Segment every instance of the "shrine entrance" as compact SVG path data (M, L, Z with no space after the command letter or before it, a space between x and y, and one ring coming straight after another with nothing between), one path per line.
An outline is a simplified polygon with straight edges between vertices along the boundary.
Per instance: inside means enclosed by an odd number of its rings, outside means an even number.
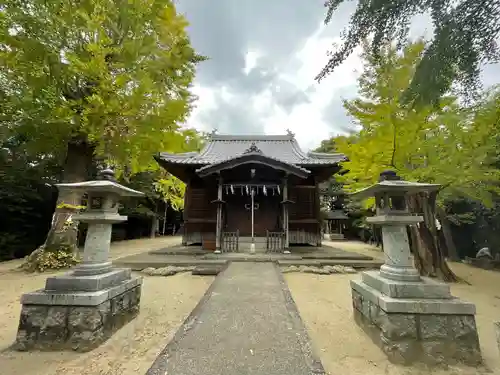
M232 192L223 197L225 202L224 223L223 227L225 231L234 232L238 230L241 236L252 236L252 198L251 193L254 192L253 202L253 221L254 237L261 237L266 236L267 231L277 231L282 229L280 210L280 202L281 198L275 186L255 185L247 188L242 186L233 187Z

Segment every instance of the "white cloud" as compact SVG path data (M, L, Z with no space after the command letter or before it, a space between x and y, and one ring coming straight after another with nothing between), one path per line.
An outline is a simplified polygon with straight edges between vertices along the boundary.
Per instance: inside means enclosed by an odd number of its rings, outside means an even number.
M322 24L315 33L310 37L296 54L301 63L300 68L296 71L284 71L281 77L304 90L313 91L309 96L310 101L297 106L288 114L276 106L273 114L264 120L266 134L283 134L287 128L294 132L298 141L305 150L317 147L322 140L342 131L335 128L335 124L326 123L322 115L327 106L335 97L340 95L340 90L346 87L356 85L357 78L362 68L359 52L354 53L333 73L319 84L313 80L328 60L326 53L331 47L335 39L324 35L326 30Z
M245 59L245 65L244 72L247 76L257 64L258 59L262 56L262 53L258 51L249 49L246 54Z
M195 85L191 90L198 98L195 104L195 107L192 112L186 124L186 127L194 128L200 131L211 131L213 127L211 124L204 123L200 118L200 115L204 112L216 108L215 90L198 85Z
M326 108L336 96L340 96L340 90L348 87L355 86L358 75L362 68L359 53L355 53L328 77L319 84L313 79L329 59L326 53L337 39L327 35L325 27L321 25L290 58L284 66L278 68L279 78L306 92L310 101L294 106L289 114L275 102L270 88L266 88L258 94L243 99L236 98L229 88L225 87L213 88L195 86L194 91L199 97L196 107L187 124L203 131L211 131L216 124L201 123L200 114L204 112L215 108L217 96L226 101L237 100L250 109L255 118L255 123L263 123L265 134L285 134L288 128L294 133L302 148L306 150L317 147L322 140L341 132L341 129L336 129L334 124L326 123L323 114ZM272 51L266 51L247 50L244 73L247 74L258 65L258 59L272 57Z

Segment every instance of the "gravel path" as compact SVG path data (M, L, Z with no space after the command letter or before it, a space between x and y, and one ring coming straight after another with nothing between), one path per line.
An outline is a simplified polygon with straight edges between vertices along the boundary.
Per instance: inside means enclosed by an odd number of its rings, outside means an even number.
M270 263L245 263L233 262L222 274L218 276L211 289L186 323L151 368L148 374L191 375L228 375L241 374L264 375L304 375L314 373L319 374L323 373L321 364L315 361L310 352L308 336L297 314L292 300L276 266Z

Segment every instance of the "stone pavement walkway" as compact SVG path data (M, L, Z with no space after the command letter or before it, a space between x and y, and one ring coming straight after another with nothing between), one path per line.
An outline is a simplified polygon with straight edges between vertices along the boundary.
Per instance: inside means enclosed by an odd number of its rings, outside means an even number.
M173 339L162 352L146 375L233 375L237 374L268 375L291 375L324 374L323 366L312 353L309 338L287 287L277 267L271 263L242 263L234 262L218 276L201 301L178 331Z

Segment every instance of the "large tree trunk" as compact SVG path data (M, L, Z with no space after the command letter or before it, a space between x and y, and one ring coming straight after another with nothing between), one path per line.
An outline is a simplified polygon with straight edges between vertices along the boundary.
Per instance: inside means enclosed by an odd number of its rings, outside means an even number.
M457 281L458 279L446 262L443 250L441 247L435 222L436 197L437 193L432 193L429 195L420 194L410 198L409 203L412 212L421 214L425 218L423 222L410 228L411 236L411 248L415 261L415 265L421 275L440 278L445 281Z
M44 249L48 251L62 250L65 249L75 252L77 248L77 239L78 229L76 225L67 226L68 219L76 212L75 207L81 204L82 195L75 191L59 191L56 208L53 216L52 225L44 245ZM89 178L89 171L92 165L94 148L85 140L75 138L68 143L63 175L63 182L68 183L82 182Z
M447 219L445 210L441 207L437 207L436 210L442 229L447 249L447 258L453 261L458 261L460 260L453 238L449 220Z

